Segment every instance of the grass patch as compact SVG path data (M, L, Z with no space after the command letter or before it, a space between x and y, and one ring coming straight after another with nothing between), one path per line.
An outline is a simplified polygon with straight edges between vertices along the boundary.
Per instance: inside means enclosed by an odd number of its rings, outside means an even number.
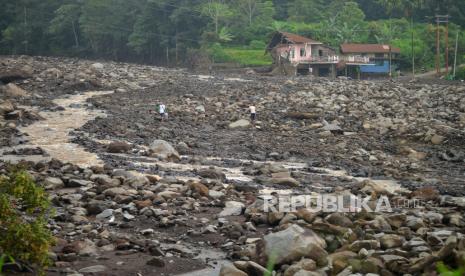
M255 50L255 49L230 48L229 48L225 48L224 51L227 54L229 61L237 63L243 66L264 66L271 65L272 59L270 55L265 55L265 51L262 49Z

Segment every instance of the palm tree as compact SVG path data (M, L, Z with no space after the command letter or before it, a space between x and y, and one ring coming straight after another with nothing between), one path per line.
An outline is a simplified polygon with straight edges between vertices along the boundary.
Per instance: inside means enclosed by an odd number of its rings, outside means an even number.
M287 29L287 22L279 21L272 21L274 22L270 25L272 26L268 26L267 29L274 32L279 31L283 31Z

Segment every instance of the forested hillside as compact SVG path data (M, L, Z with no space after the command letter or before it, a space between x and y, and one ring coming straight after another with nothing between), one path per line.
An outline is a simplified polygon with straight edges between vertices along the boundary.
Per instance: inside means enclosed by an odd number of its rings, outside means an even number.
M450 14L449 37L451 58L453 58L456 34L462 29L459 39L459 58L461 63L465 50L465 0L360 0L354 1L332 0L159 0L0 0L0 54L62 55L174 65L184 63L190 55L197 55L199 49L219 62L234 61L245 64L265 64L270 61L260 53L271 33L276 30L288 31L306 35L336 47L343 42L390 43L402 49L402 67L409 68L412 58L412 31L415 57L417 65L427 68L434 66L436 30L434 14ZM443 39L445 25L441 25L441 35ZM444 42L440 42L443 54L445 47Z

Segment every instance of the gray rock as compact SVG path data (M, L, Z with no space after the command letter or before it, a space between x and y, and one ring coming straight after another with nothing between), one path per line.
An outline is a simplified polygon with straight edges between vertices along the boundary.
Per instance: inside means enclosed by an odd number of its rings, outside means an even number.
M245 206L243 203L235 201L228 201L225 203L225 207L219 215L219 217L233 216L237 216L242 214L242 210L246 207Z
M230 129L245 128L246 128L252 125L251 124L249 120L244 119L240 119L240 120L230 123L229 126Z
M108 219L113 216L114 209L113 211L113 209L107 209L105 210L101 213L96 216L97 219L102 220Z
M127 189L120 187L113 187L115 188L110 188L104 191L103 192L103 193L105 196L114 197L118 195L127 195L129 194L127 190Z
M79 270L80 273L96 273L103 272L107 270L107 267L103 265L96 265L94 266L86 267Z
M5 114L12 112L16 109L15 108L14 106L10 101L6 100L7 101L0 101L0 117Z
M31 95L26 91L15 84L11 83L1 87L0 89L4 91L3 92L5 95L13 98L28 97Z
M326 248L326 241L311 230L303 228L297 225L292 225L285 230L278 232L269 234L264 237L265 248L264 252L266 256L274 256L277 264L291 263L304 257L310 258L320 265L324 264L328 255L324 248Z
M101 63L95 63L91 65L92 68L97 70L101 70L104 69L104 65Z
M380 239L381 246L385 249L388 249L397 247L401 247L404 241L404 238L400 236L393 234L384 234Z
M165 261L160 257L155 257L151 259L145 264L152 266L159 267L164 267L165 265Z
M272 178L272 183L276 185L280 185L292 187L297 187L300 185L298 181L291 177L286 177L288 178Z
M44 184L47 189L56 189L64 187L64 183L63 182L60 178L52 177L48 177L44 179Z
M224 193L219 191L211 190L209 190L209 194L208 194L210 198L214 199L218 199L224 196Z
M179 161L180 157L179 153L175 150L171 144L163 140L155 140L149 146L151 155L161 159L163 160L174 161Z
M220 270L219 276L248 276L248 274L238 269L232 265L228 264L227 265L223 265Z
M66 184L65 186L68 187L76 188L80 187L84 187L92 185L93 183L92 181L77 179L70 179Z
M196 107L195 110L200 113L205 113L205 111L206 111L204 106L202 105L200 105Z
M129 151L130 149L131 151L131 145L125 142L121 142L117 141L118 142L113 142L108 145L107 147L107 151L110 153L124 153Z

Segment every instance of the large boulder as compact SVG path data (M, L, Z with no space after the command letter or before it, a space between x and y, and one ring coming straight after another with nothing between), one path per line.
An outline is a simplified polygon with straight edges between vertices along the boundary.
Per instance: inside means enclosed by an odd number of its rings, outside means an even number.
M151 143L149 147L150 149L150 155L167 161L178 161L180 160L180 156L179 154L174 148L171 144L166 141L162 140L156 140Z
M294 187L298 187L300 185L298 181L291 177L280 177L276 178L272 178L271 182L274 184L284 186Z
M100 70L104 69L104 65L101 63L95 63L91 65L92 69L99 70Z
M244 272L238 269L232 265L228 264L222 266L220 272L219 271L219 276L247 276L247 273Z
M18 86L12 83L10 83L0 88L2 91L6 96L14 98L23 97L29 97L29 93Z
M26 79L31 77L31 72L27 72L26 70L0 70L0 82L6 84L17 80L21 80Z
M241 215L243 210L245 207L245 205L243 203L235 201L227 201L225 204L225 208L220 212L219 217L233 216L237 216Z
M264 254L267 258L274 256L276 264L280 264L291 263L299 260L304 257L312 259L319 265L324 265L326 261L328 254L325 250L326 246L325 240L318 236L316 233L309 229L305 229L295 224L286 229L278 232L269 234L264 237Z
M215 179L222 180L222 181L226 180L226 175L219 169L211 168L207 168L205 169L201 169L198 171L198 175L205 178Z
M0 101L0 116L1 116L14 111L15 109L14 105L9 101L7 100L5 101Z
M249 127L251 124L249 120L244 119L240 119L240 120L230 123L229 126L230 129L245 128Z
M130 149L131 151L131 145L125 142L116 141L111 143L107 145L107 151L110 153L124 153L129 151Z
M123 184L136 188L142 187L142 186L150 184L150 182L148 178L143 174L136 171L129 171L117 169L113 171L113 177L116 178L123 178Z

